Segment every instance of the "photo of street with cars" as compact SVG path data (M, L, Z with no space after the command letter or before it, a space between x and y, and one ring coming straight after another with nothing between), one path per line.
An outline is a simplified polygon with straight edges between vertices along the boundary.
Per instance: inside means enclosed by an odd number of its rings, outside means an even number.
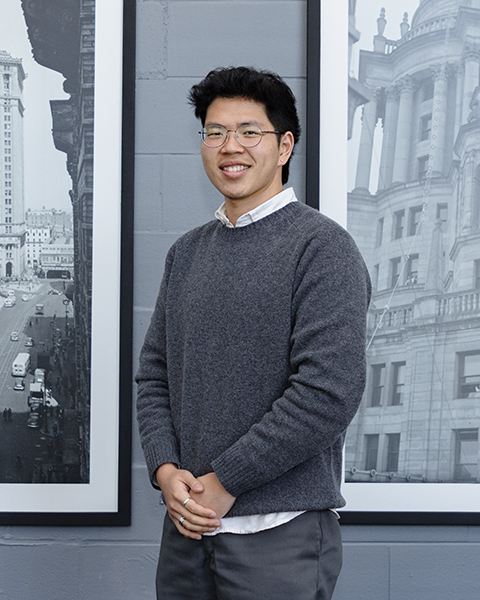
M90 483L90 398L93 176L94 8L81 12L78 4L50 6L25 0L0 0L2 19L0 26L0 380L0 484Z
M1 300L4 304L0 309L0 390L2 419L0 416L0 483L63 483L79 481L79 441L77 415L74 405L75 370L74 365L74 336L71 300L68 299L70 282L63 280L45 280L32 276L22 280L5 282L0 287Z

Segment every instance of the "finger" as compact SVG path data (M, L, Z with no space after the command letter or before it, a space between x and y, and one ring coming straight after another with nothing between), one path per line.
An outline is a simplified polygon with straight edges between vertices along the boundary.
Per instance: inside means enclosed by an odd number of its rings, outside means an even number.
M178 522L182 520L182 522L189 523L189 528L207 531L212 531L221 525L221 521L218 519L211 519L200 517L191 513L187 513L186 511L180 512L170 508L169 513L170 516L174 522Z
M177 530L185 537L196 540L200 540L202 539L202 535L196 532L190 531L184 527L176 523Z
M179 532L179 533L188 538L194 539L196 540L200 540L202 536L198 533L193 531L190 531L179 523L179 519L172 515L169 510L169 516L172 521Z
M186 510L190 513L206 518L211 518L215 519L217 515L212 509L206 508L199 504L195 500L191 499L185 504L182 503L182 508Z
M195 478L191 472L186 470L182 470L181 472L183 480L188 487L198 493L204 492L204 487L202 483Z
M217 526L211 526L196 524L186 519L181 518L178 522L179 526L180 527L187 530L192 533L195 532L199 534L210 533L214 532L217 528Z

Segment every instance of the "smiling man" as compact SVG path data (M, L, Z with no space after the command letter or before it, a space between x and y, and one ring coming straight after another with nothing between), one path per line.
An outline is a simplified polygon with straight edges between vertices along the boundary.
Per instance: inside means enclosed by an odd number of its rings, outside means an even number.
M141 437L152 485L161 489L167 509L157 572L157 599L162 600L325 600L330 599L341 567L341 538L335 509L345 504L340 492L344 432L359 406L365 379L365 317L370 295L369 275L353 241L340 226L298 201L292 188L284 189L294 148L301 133L293 94L283 80L273 73L240 67L214 70L190 90L190 100L201 123L201 153L206 174L225 200L212 221L182 236L169 251L158 299L139 359L137 408Z

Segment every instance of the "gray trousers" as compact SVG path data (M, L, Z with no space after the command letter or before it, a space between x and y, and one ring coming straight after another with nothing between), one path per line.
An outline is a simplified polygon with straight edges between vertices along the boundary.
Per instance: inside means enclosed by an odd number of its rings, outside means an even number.
M156 579L157 600L330 600L342 565L342 548L339 523L336 515L330 511L310 511L283 525L253 534L220 534L211 537L205 536L199 541L186 538L179 533L167 513L165 520Z

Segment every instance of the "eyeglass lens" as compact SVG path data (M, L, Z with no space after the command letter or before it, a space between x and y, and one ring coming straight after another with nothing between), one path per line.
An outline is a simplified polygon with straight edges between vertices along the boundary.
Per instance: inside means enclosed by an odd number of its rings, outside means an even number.
M241 125L235 132L236 138L241 145L245 147L253 147L259 144L262 137L262 130L258 127L250 125ZM219 126L207 126L202 131L202 139L205 144L210 147L218 147L224 144L227 138L228 133L226 128Z

